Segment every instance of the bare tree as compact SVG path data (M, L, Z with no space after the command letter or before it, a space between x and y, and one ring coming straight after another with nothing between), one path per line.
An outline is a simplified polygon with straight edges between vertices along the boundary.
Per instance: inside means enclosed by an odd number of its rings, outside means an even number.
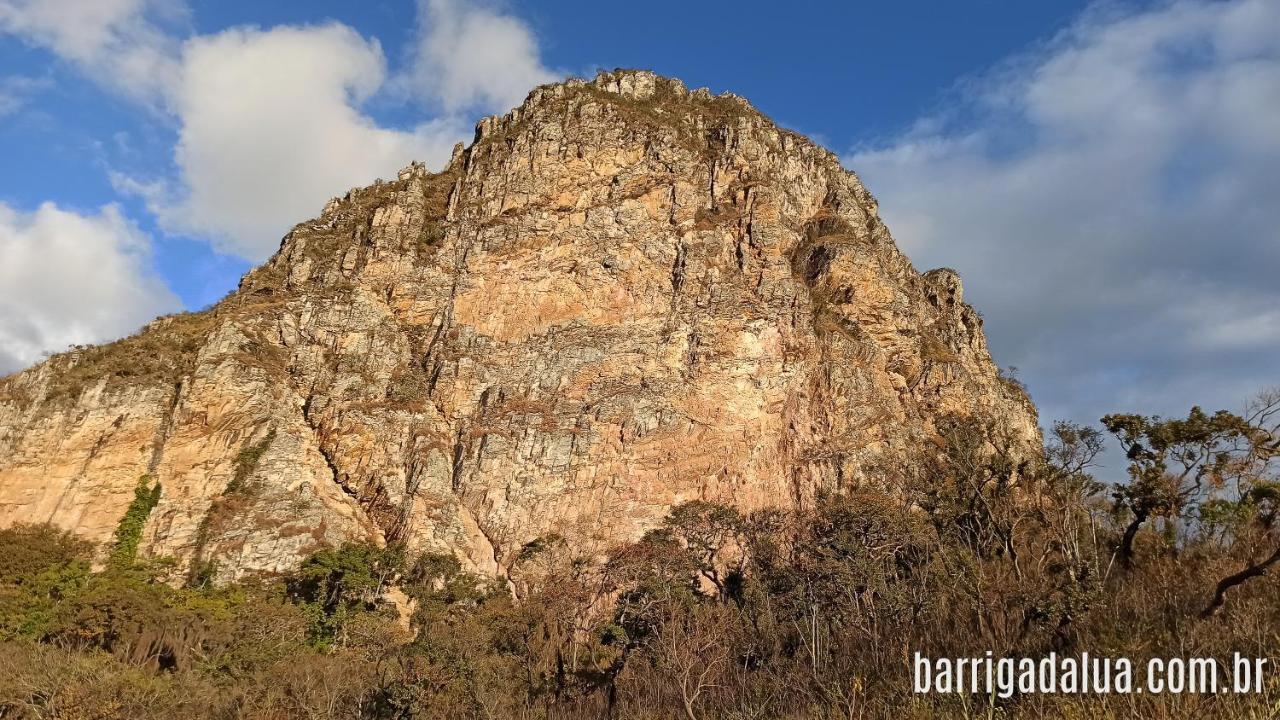
M672 613L664 622L653 646L658 665L673 682L674 688L679 692L681 704L688 720L698 720L697 708L704 695L721 686L721 680L732 658L731 648L733 628L727 617L728 610L725 606L703 605L690 612Z

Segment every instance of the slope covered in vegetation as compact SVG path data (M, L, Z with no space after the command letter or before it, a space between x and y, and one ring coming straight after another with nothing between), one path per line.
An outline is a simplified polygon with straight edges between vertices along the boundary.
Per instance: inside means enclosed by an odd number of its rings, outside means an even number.
M1275 676L1254 694L924 695L912 693L911 653L935 657L1007 656L1040 658L1050 652L1133 658L1270 656L1280 633L1280 587L1266 574L1277 553L1277 396L1269 396L1247 415L1193 411L1183 420L1117 414L1103 420L1131 458L1129 483L1105 488L1088 475L1104 439L1099 430L1059 424L1041 461L1030 468L990 449L987 430L959 420L942 429L945 444L934 460L911 469L901 493L862 489L820 497L805 508L748 513L706 502L683 503L640 541L615 547L605 559L584 557L557 535L524 546L506 582L470 574L451 556L355 543L321 550L290 574L220 587L195 578L184 588L163 584L164 560L117 561L94 573L87 544L49 526L21 526L0 532L0 718L351 718L633 718L1272 717L1280 695ZM120 524L122 541L138 519L127 515ZM139 485L140 504L152 497Z

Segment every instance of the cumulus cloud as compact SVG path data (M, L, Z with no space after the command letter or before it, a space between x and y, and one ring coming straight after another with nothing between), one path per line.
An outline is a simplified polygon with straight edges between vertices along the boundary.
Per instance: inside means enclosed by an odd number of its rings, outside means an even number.
M167 230L211 238L222 250L256 261L271 254L288 225L316 214L326 200L354 185L392 176L412 159L438 164L446 160L453 143L464 136L466 124L450 118L432 120L409 131L383 128L357 108L386 82L386 66L380 47L342 24L313 27L280 27L269 30L235 29L191 40L185 48L179 85L171 104L181 124L175 158L180 175L176 185L116 177L118 187L144 196Z
M315 215L329 197L380 177L387 178L414 159L441 166L455 141L470 134L470 112L507 109L533 86L552 78L541 64L533 34L518 19L488 7L455 0L429 0L419 5L420 40L400 81L437 114L412 128L383 127L362 109L364 103L391 86L380 44L339 23L311 27L237 28L206 36L184 37L190 14L183 0L0 0L0 31L46 49L104 87L147 108L178 130L171 175L132 176L113 171L111 178L118 191L141 197L165 231L208 239L219 249L257 262L269 255L292 223ZM113 204L86 216L48 204L26 215L0 204L0 369L8 371L68 344L105 340L127 332L155 314L176 308L177 300L148 268L149 241ZM16 111L30 87L0 82L0 115Z
M553 77L540 63L535 38L523 23L488 7L449 0L428 0L419 5L420 39L410 71L399 80L410 84L419 97L438 106L444 113L407 131L382 127L360 110L361 104L388 86L387 66L380 45L344 25L235 29L187 41L170 105L181 125L176 151L177 183L116 176L117 187L143 196L167 230L210 238L220 249L257 262L271 253L291 223L314 215L329 197L379 177L389 177L413 159L443 165L454 143L470 134L469 110L504 110L520 101L530 88Z
M471 112L502 110L519 102L530 88L553 78L540 62L536 39L524 23L489 6L460 0L423 0L419 6L419 37L411 61L396 83L438 111L436 117L411 128L383 127L361 109L366 100L392 86L380 44L339 23L308 27L238 28L182 41L167 30L189 12L180 0L0 0L0 29L46 47L111 88L165 111L179 129L172 177L111 175L117 190L142 197L166 231L210 239L218 249L256 262L268 256L290 224L314 215L329 197L381 177L389 177L413 160L442 165L454 143L470 134Z
M429 101L438 103L449 113L474 108L502 112L518 104L533 87L555 80L556 75L542 65L536 40L530 28L519 19L484 4L454 0L419 0L419 18L420 30L414 65L408 77L408 83L417 95Z
M170 30L186 18L186 6L179 0L0 0L0 30L21 37L30 43L50 50L96 80L134 99L159 108L176 84L179 40Z
M1280 205L1273 201L1280 176L1280 4L1268 0L1182 1L1133 14L1095 8L1046 46L959 87L949 113L923 119L908 133L882 146L860 149L845 158L880 199L883 214L906 251L920 266L952 265L964 274L969 298L984 312L997 361L1020 367L1045 415L1091 421L1108 411L1185 412L1187 404L1239 409L1248 393L1277 382L1275 359L1280 347L1280 283Z
M426 0L419 5L420 40L400 81L437 114L412 128L383 127L361 108L370 98L391 88L381 45L338 23L310 27L237 28L206 36L184 37L190 14L183 0L0 0L0 31L46 49L104 87L147 108L177 129L173 174L144 176L111 173L117 191L141 197L165 231L208 239L220 250L257 262L269 255L292 223L315 215L329 197L380 177L389 178L414 159L441 166L455 141L470 135L471 112L501 110L518 102L531 87L552 78L540 62L535 37L520 20L489 7L456 0ZM149 268L149 239L112 204L86 216L48 204L29 214L0 205L0 372L37 360L41 352L118 336L179 303ZM0 81L0 116L18 109L31 88L23 83Z
M0 202L0 375L35 362L45 351L65 349L69 345L109 340L133 331L158 314L178 309L178 300L150 269L148 239L112 204L85 215L47 203L32 212L22 212Z

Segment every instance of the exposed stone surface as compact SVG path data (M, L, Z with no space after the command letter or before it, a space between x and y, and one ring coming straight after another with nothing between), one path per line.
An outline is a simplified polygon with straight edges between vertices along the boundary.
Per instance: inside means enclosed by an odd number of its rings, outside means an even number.
M919 274L895 246L867 190L832 154L777 126L734 95L713 96L646 72L619 72L537 89L513 112L478 123L475 140L438 175L411 165L396 180L353 191L289 233L275 256L210 311L158 320L132 339L64 354L0 382L0 524L49 520L101 541L109 539L142 474L162 482L163 493L144 534L143 553L178 557L184 569L216 561L220 577L286 569L322 544L363 538L453 550L474 569L503 573L525 542L555 531L589 552L640 535L677 502L701 498L754 507L804 501L819 489L888 481L934 434L934 421L945 414L978 414L1035 448L1035 410L1016 386L1002 380L987 351L979 315L963 303L959 278L948 269Z

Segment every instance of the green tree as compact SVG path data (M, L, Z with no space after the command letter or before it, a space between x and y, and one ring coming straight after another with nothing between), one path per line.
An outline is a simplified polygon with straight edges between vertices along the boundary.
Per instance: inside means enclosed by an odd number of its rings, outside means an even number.
M668 515L663 525L673 536L683 542L699 574L714 586L720 597L727 598L731 589L740 582L745 560L743 552L742 536L744 520L736 508L704 501L689 501L676 506Z
M1117 553L1124 567L1132 568L1134 564L1134 542L1141 527L1153 518L1167 519L1172 528L1183 514L1194 508L1210 488L1221 487L1231 472L1239 444L1248 438L1252 429L1249 422L1237 415L1223 410L1208 416L1200 407L1193 407L1186 419L1165 420L1155 416L1117 414L1105 416L1101 421L1107 430L1117 437L1129 461L1129 482L1114 489L1115 508L1130 515L1117 547Z
M90 577L91 545L67 532L51 525L18 525L0 530L0 639L44 636L52 626L58 606L78 594Z
M313 618L311 640L318 647L327 647L333 644L343 645L347 641L344 631L349 620L357 614L375 610L384 590L404 570L404 552L397 548L381 548L370 543L345 543L341 547L322 550L309 557L286 581L289 597L306 608Z

